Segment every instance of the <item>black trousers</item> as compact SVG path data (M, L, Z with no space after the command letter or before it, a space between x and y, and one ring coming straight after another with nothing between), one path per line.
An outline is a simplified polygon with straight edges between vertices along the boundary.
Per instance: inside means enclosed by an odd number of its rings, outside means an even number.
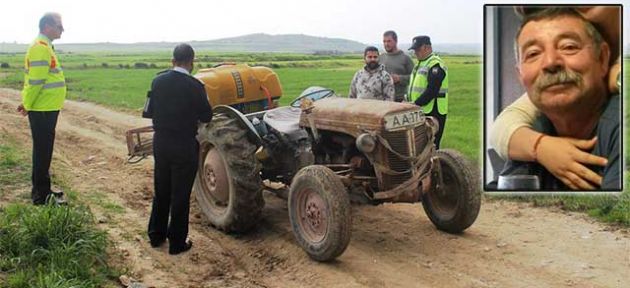
M429 115L435 117L438 121L439 125L439 129L436 135L435 134L434 144L435 142L436 149L440 149L440 144L443 133L444 132L447 115L442 115L438 113L437 103L436 105L434 105L433 109Z
M49 170L52 158L55 136L55 132L59 111L29 111L28 115L31 131L33 143L32 156L32 173L31 177L32 183L32 188L31 197L34 204L44 204L46 199L51 193L51 184Z
M149 238L153 241L160 241L168 238L171 247L180 247L184 245L188 234L190 199L191 192L197 170L199 145L194 137L161 133L156 131L154 134L153 143L155 167L154 172L154 186L155 192L152 205L152 209L148 227Z

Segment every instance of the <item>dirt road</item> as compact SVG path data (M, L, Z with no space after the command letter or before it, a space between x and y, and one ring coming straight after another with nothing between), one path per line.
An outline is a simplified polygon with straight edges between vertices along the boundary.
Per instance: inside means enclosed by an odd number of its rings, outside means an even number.
M353 207L352 239L348 249L336 262L324 264L311 261L294 241L287 214L286 202L269 193L265 195L266 204L259 227L247 235L226 235L209 227L193 203L190 234L194 242L193 251L175 257L169 256L165 248L153 249L148 243L145 233L152 195L152 159L133 165L125 164L124 130L148 124L145 119L86 103L67 101L58 123L53 172L91 203L101 227L107 230L115 245L116 252L130 268L130 275L149 286L165 287L524 287L628 287L630 264L630 236L628 232L597 223L581 214L532 207L528 204L497 201L484 201L477 222L462 235L452 235L437 231L425 215L420 205L403 204ZM19 91L0 88L0 133L10 134L30 149L29 122L14 111L19 101ZM110 209L118 205L123 209Z

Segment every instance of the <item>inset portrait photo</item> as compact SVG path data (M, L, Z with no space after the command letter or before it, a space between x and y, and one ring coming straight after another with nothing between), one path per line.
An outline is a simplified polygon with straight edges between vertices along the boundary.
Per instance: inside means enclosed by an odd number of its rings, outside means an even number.
M484 156L484 189L491 191L622 191L623 137L621 83L622 30L622 5L578 6L556 5L534 6L485 5L484 10L485 45L484 50Z

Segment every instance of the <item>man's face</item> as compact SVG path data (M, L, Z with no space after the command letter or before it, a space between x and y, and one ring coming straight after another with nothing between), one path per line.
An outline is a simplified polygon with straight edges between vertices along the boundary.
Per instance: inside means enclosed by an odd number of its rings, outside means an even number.
M425 59L429 54L429 46L427 45L421 45L421 46L415 49L414 52L415 56L420 60Z
M376 69L378 66L379 65L378 60L378 56L379 56L377 51L369 51L365 54L364 58L365 62L369 69Z
M386 52L390 53L396 50L397 46L397 42L390 36L384 36L383 39L383 45Z
M564 111L581 103L589 103L589 97L601 97L600 92L603 86L608 64L608 48L606 44L601 45L601 52L597 54L593 41L587 33L585 26L581 19L567 16L563 16L555 18L529 22L523 28L517 40L519 55L518 67L520 80L526 89L533 104L543 111Z
M48 25L48 34L47 36L52 40L59 39L64 31L62 21L60 16L55 16L57 17L53 17L55 22L54 24Z

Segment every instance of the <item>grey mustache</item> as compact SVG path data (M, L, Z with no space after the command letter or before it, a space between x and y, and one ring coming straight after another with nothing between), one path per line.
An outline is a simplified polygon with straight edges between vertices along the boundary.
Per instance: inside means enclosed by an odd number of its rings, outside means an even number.
M551 86L561 84L575 84L580 86L582 82L582 76L574 72L563 69L557 72L553 73L544 72L540 77L538 77L534 83L534 88L539 92Z

